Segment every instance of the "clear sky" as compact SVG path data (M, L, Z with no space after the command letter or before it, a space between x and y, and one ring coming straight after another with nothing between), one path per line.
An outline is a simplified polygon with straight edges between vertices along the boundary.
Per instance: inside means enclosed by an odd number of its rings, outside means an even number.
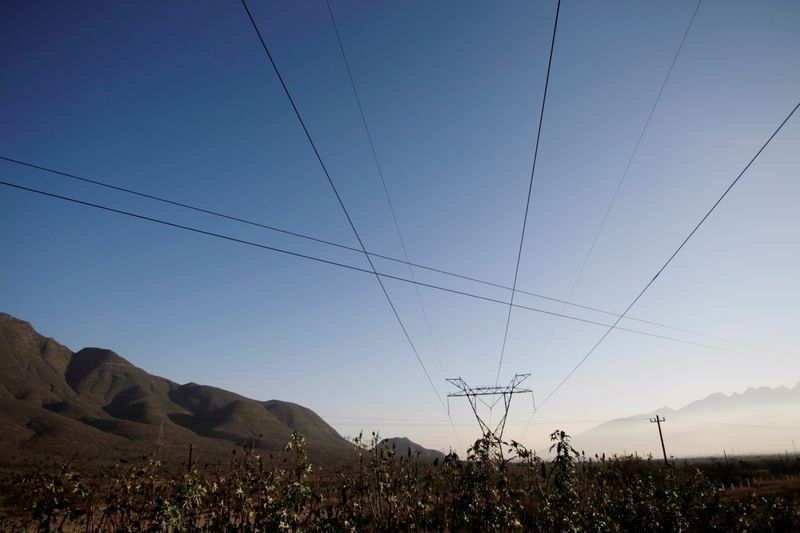
M178 381L212 384L258 399L287 399L312 408L347 436L375 428L385 435L403 434L432 448L459 447L444 411L411 351L374 277L2 188L0 194L0 307L76 350L87 345L109 347L148 371ZM93 2L4 2L0 12L0 154L353 246L358 245L239 2ZM334 10L411 261L509 285L513 279L555 9L555 2L373 2L333 0ZM571 300L621 313L800 99L800 4L792 0L763 2L707 0L702 4L608 220ZM518 287L557 298L567 297L697 3L563 1ZM633 310L631 316L799 353L798 307L800 260L800 115L787 125ZM748 352L739 354L615 331L535 417L525 443L538 446L555 426L577 431L594 421L681 405L716 391L731 393L752 386L792 385L800 379L800 356L731 344L628 321L623 325ZM251 8L368 250L393 256L402 253L324 2L252 1ZM476 385L495 381L507 307L425 288L420 291L432 330L429 334L413 287L389 280L385 283L441 395L451 391L443 378L459 376ZM525 371L538 399L547 395L603 333L603 328L518 309L513 313L501 381ZM0 162L2 179L242 238L365 267L360 256ZM417 279L508 300L509 292L415 271ZM465 402L452 409L462 446L478 435ZM510 414L508 436L519 439L530 414L530 400L521 398ZM520 294L517 302L559 312L563 306ZM564 312L607 322L609 317L566 307ZM377 260L378 269L405 276L408 270Z

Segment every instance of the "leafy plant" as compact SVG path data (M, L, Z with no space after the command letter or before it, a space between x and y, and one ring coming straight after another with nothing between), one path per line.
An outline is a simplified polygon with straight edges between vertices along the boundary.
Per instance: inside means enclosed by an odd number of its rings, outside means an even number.
M53 475L40 471L20 478L15 485L25 505L3 521L3 528L36 531L70 530L93 531L398 531L402 530L575 532L672 531L800 531L800 507L795 491L777 495L724 491L720 482L695 466L680 463L669 469L651 458L598 456L587 458L572 446L569 435L562 431L551 433L553 460L545 461L517 442L506 443L489 438L478 439L462 459L454 453L430 463L414 453L399 454L391 447L380 446L377 433L366 444L360 435L355 441L359 456L357 464L334 471L318 470L309 462L303 437L295 433L285 448L289 456L263 458L251 445L233 455L227 468L192 468L181 476L170 475L160 461L154 459L91 482L84 480L69 464Z

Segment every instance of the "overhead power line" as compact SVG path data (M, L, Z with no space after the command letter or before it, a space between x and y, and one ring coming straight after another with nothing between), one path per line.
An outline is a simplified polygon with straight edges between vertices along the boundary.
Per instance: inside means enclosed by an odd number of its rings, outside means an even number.
M550 77L554 48L556 37L561 0L558 0L554 20L547 68L536 136L535 140L533 158L522 228L518 250L509 306L508 309L496 379L496 384L499 383L501 369L506 346L516 290L516 286L518 278L520 262L524 243L525 233L530 206L539 147Z
M380 180L401 248L411 279L416 281L414 269L411 265L405 243L383 171L382 165L378 156L371 131L368 124L352 71L330 1L326 0L327 8L336 37L338 45L358 109L363 127L366 134L377 174ZM414 284L416 295L432 345L434 351L441 370L444 371L440 355L425 305L418 285Z
M334 425L371 426L444 426L450 422L446 419L420 418L363 417L335 416L322 416L323 419L328 420ZM800 430L800 426L737 423L689 418L678 415L672 415L672 423L678 424L715 425L735 428L781 430ZM649 420L651 417L630 417L614 419L578 419L540 420L530 425L547 426L555 428L565 424L620 424L638 422ZM510 419L506 422L506 426L520 426L527 425L527 419ZM474 426L474 422L454 418L453 423L459 426Z
M468 297L505 306L509 305L508 301L497 299L434 284L411 280L411 279L371 270L307 254L301 253L243 239L136 213L25 186L1 180L0 185L27 192L134 218L199 234L307 260L371 275L376 274L382 278L413 284L447 293ZM663 335L617 326L616 330L730 353L759 357L755 354ZM612 325L601 322L515 303L513 307L534 312L607 328Z
M669 80L692 27L703 0L698 1L683 34L664 79L659 89L634 146L615 188L614 192L602 218L576 276L565 299L571 301L575 290L582 277L609 216L615 204L623 184L627 177L633 161L637 154L639 148ZM542 352L546 351L560 321L555 321L543 346Z
M417 360L442 407L446 409L444 402L416 348L405 325L402 320L381 278L378 274L351 217L310 133L286 84L263 36L245 0L241 0L244 9L272 68L275 73L296 117L297 118L335 196L363 252L398 323Z
M622 313L590 349L577 364L545 398L540 404L540 408L562 387L601 344L616 327L619 323L663 272L712 213L738 182L741 178L794 114L800 105L799 101L768 138L715 202L674 251L651 279L645 285Z
M331 246L363 254L363 252L357 248L280 228L212 210L114 185L106 182L0 155L0 160L43 171L64 177L170 205L224 219ZM658 322L646 320L625 315L624 319L689 334L757 349L799 357L800 353L763 346L725 337L707 334L696 330L681 328ZM436 268L414 263L367 251L370 256L402 264L408 264L414 267L496 288L511 291L511 287ZM545 295L517 289L517 293L529 295L538 298L619 318L619 313L596 307L575 303ZM749 355L744 352L729 350L711 345L696 343L668 336L659 335L639 330L616 327L620 330L705 347ZM572 320L583 320L561 312L561 315L549 313L544 310L514 303L514 307L563 317ZM449 291L467 296L485 299L508 306L508 301L484 297L463 291ZM401 279L419 286L437 288L436 286L413 280ZM588 321L594 324L608 326L602 322ZM388 274L380 274L386 278Z
M446 424L449 420L436 418L407 418L385 417L369 417L347 416L329 416L319 415L325 420L347 420L365 422L390 422L412 424L423 422L441 424ZM558 419L560 420L543 421L539 420L538 424L574 424L605 423L610 421L607 419ZM513 425L520 425L526 423L528 419L509 419L507 423ZM457 419L452 419L457 423L474 425L474 421L470 421ZM646 417L635 419L636 420L644 420ZM635 420L633 419L619 419L622 420Z
M763 424L754 424L734 423L717 421L701 420L697 420L679 419L679 422L698 424L704 425L708 424L731 427L740 428L768 429L775 430L791 430L796 431L800 430L800 426L767 425Z

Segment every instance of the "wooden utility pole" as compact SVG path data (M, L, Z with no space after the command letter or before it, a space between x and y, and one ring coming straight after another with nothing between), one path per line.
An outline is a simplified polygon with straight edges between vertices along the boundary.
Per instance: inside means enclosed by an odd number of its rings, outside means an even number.
M661 426L661 422L665 422L665 418L657 415L655 418L651 418L650 421L652 423L656 423L658 427L659 434L664 460L665 465L669 467L669 463L667 458Z

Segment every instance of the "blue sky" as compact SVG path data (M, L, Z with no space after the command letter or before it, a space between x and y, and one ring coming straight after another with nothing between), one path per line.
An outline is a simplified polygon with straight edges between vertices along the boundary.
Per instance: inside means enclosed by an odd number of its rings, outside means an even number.
M255 398L291 400L314 409L347 435L374 428L443 449L456 442L445 416L373 277L120 217L4 188L0 199L0 307L75 349L88 345L111 347L139 366L174 380L214 384ZM357 247L357 243L238 2L27 3L4 4L0 25L0 154L72 172ZM510 285L513 278L555 7L554 2L364 2L333 0L333 6L411 261ZM620 312L626 307L797 102L800 86L800 8L794 1L736 2L704 1L572 301ZM697 2L607 3L565 0L562 7L518 287L558 298L567 297ZM796 323L800 264L797 167L800 117L790 121L703 227L632 311L632 316L800 353ZM538 415L525 439L536 446L554 425L579 431L581 423L682 404L716 391L731 392L758 385L793 385L800 374L798 356L716 342L745 356L615 331ZM402 254L324 2L257 2L250 6L368 250L395 256ZM450 390L443 378L459 375L476 384L494 381L506 313L504 306L421 289L433 336L429 336L414 289L405 283L385 282L441 395ZM530 384L541 399L554 387L603 333L602 328L515 309L501 379L531 371ZM0 161L1 179L363 267L364 257L111 192ZM504 299L508 293L417 271L417 278ZM462 445L476 436L466 404L453 408ZM524 399L511 413L510 436L520 436L531 411ZM518 294L518 303L560 311L561 306ZM407 276L405 269L377 260L378 269ZM566 309L593 320L605 317Z

